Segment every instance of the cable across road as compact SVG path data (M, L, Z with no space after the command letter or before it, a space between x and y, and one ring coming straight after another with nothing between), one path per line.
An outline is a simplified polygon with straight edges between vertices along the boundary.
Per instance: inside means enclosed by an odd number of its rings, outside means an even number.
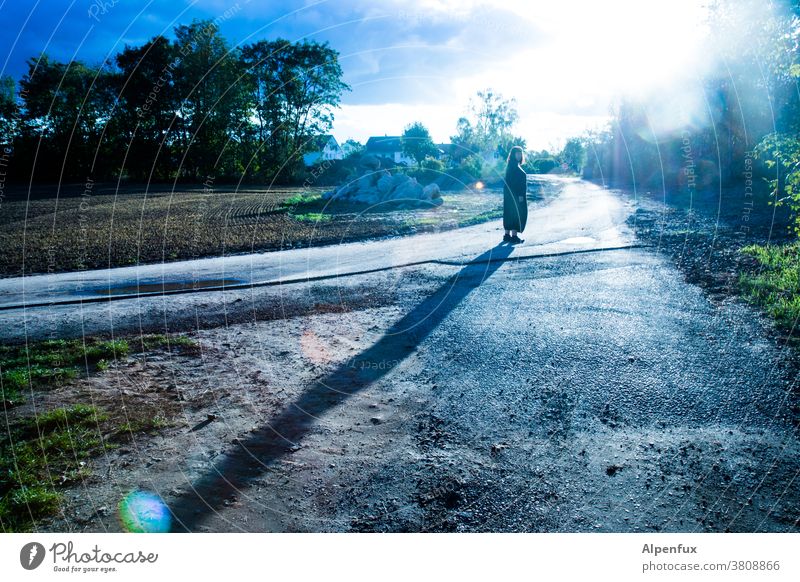
M139 293L99 295L101 296L30 303L6 305L0 306L0 311L27 309L117 301L205 292L233 291L264 287L300 284L382 272L398 269L426 265L437 265L463 267L472 265L529 260L575 254L602 252L638 248L650 248L654 246L649 244L633 244L623 246L605 247L526 255L480 259L464 261L441 259L429 259L349 272L243 283L236 283L210 286L194 287ZM164 281L163 285L175 284Z

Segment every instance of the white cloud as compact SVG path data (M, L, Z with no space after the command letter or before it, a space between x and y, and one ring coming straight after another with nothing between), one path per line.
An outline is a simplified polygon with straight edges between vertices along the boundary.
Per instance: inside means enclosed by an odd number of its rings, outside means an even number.
M422 39L433 47L424 54L400 53L383 44L369 61L372 77L360 75L362 86L354 86L354 97L346 96L335 126L337 137L353 137L362 141L370 135L400 134L405 124L419 119L429 128L436 141L447 141L470 99L478 90L490 87L507 98L516 98L520 119L515 132L528 139L528 146L540 149L607 120L610 102L619 94L651 91L656 87L679 83L703 73L711 63L698 52L704 33L705 6L694 0L616 0L605 2L562 0L556 5L551 2L425 0L417 3L387 2L364 10L399 11L397 26L408 26L408 38ZM432 23L446 20L458 27L438 43L435 37L417 36L426 16ZM356 105L360 88L365 102L375 103L384 94L387 101L400 101L378 105ZM405 59L401 78L397 78L397 55Z

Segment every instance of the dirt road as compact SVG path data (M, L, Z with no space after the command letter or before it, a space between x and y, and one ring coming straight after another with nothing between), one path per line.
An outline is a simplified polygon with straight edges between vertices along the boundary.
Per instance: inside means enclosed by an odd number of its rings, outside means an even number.
M310 282L99 303L3 311L9 339L65 334L129 333L141 330L189 331L201 344L202 356L122 361L82 390L126 390L130 407L141 397L169 399L180 408L173 425L96 461L94 476L70 492L63 517L38 525L39 531L118 531L123 528L113 508L131 490L155 492L171 510L173 531L796 531L800 510L796 379L765 318L735 299L712 301L652 248L641 248L624 222L634 208L621 196L577 180L552 183L559 193L531 210L525 246L498 245L499 224L358 246L358 254L384 266L356 276L329 276L351 269L349 250L328 249L290 277L321 276ZM273 264L297 266L298 257L286 255Z

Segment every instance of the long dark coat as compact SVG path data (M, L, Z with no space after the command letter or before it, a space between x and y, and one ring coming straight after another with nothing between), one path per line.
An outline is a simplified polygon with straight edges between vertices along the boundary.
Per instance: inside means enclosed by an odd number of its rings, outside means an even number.
M522 232L526 226L528 210L527 207L527 175L518 163L512 162L507 169L504 182L503 227L506 230L513 230Z

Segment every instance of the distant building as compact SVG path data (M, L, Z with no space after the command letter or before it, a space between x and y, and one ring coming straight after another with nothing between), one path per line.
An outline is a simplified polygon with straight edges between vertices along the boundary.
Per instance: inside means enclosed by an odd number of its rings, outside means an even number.
M413 158L404 154L402 149L401 140L401 136L373 136L367 140L364 153L373 155L389 159L396 164L414 165L416 162Z
M454 151L455 145L451 143L437 143L434 144L438 151L437 159L444 162L448 162L454 158Z
M334 137L329 134L308 138L311 150L303 156L304 163L307 167L324 160L339 160L344 158L345 154Z

